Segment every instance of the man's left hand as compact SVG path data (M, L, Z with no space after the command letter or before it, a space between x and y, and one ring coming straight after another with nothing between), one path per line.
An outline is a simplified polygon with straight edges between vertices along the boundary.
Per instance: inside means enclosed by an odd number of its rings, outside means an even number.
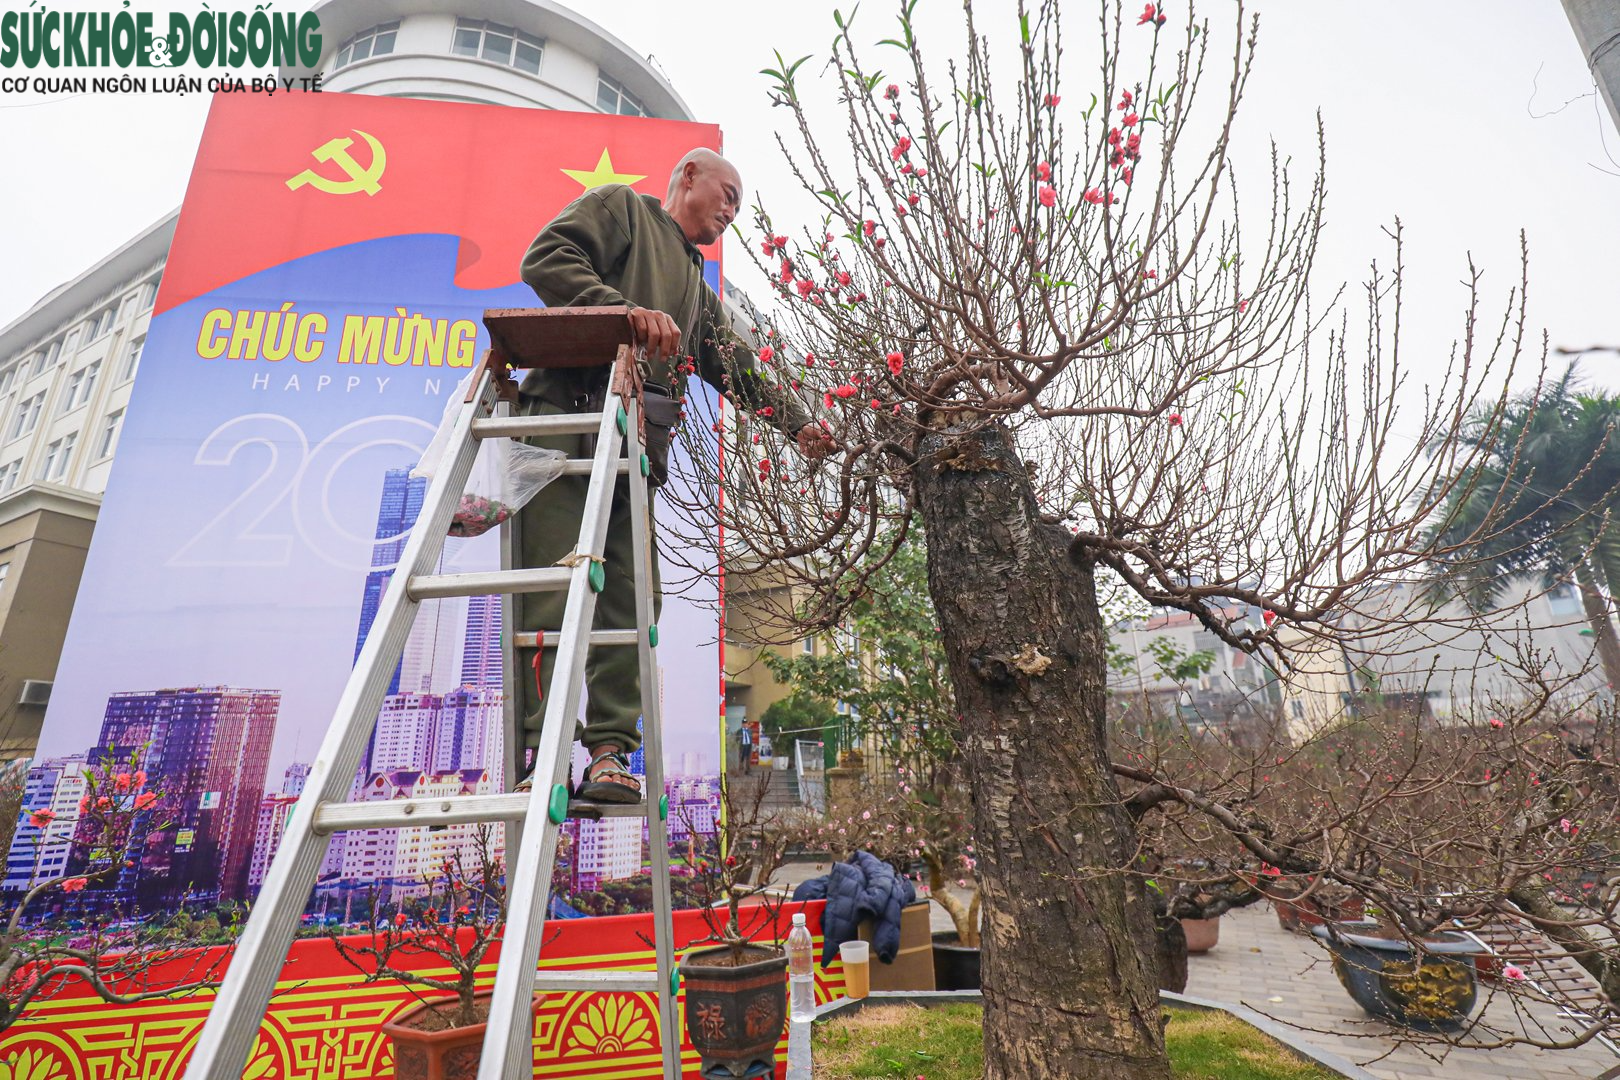
M809 423L800 428L796 434L796 440L799 453L805 457L814 460L823 458L838 448L838 444L829 431L816 423Z

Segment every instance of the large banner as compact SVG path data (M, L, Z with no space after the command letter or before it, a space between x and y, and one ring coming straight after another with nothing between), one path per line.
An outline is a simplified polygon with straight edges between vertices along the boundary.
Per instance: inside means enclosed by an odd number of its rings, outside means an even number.
M662 198L674 163L692 146L720 146L716 127L648 119L352 95L223 95L214 102L187 193L30 778L25 807L53 806L55 820L19 826L3 887L14 895L36 874L70 873L83 770L104 755L139 754L174 823L111 878L95 882L81 899L93 907L148 913L249 900L256 892L417 513L427 482L410 476L452 393L487 347L482 310L540 303L518 279L519 259L536 233L563 206L594 186L618 181ZM501 599L478 597L423 604L354 787L369 799L498 791L504 748ZM659 655L673 842L713 828L720 758L715 617L702 596L665 603ZM471 825L430 833L358 832L334 836L310 913L332 923L361 918L357 905L408 900L451 854L475 840ZM633 911L646 901L644 821L574 822L554 917ZM447 542L442 573L498 567L498 533ZM718 285L718 248L708 267Z

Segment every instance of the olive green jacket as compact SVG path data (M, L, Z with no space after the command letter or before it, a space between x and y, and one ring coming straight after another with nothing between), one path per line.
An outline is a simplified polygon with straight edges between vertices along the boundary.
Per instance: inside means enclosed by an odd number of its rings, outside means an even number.
M802 403L756 364L754 351L734 330L718 296L703 279L704 258L656 198L638 194L626 185L610 184L592 189L564 209L537 235L521 263L521 275L547 306L640 306L670 314L683 333L682 352L694 359L697 373L720 393L731 391L738 405L754 410L771 407L775 424L790 436L812 420ZM522 393L565 404L579 393L587 379L603 377L600 369L532 370L522 383ZM684 377L661 361L655 369L643 369L644 377L668 387L676 397L683 397Z

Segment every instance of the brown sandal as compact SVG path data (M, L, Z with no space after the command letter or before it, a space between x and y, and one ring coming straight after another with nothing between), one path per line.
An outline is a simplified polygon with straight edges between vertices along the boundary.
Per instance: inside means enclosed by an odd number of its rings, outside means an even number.
M629 762L621 751L613 750L595 757L586 768L584 781L575 792L575 798L584 801L620 804L640 803L642 796L640 783L629 769ZM615 777L629 779L629 783L620 783Z

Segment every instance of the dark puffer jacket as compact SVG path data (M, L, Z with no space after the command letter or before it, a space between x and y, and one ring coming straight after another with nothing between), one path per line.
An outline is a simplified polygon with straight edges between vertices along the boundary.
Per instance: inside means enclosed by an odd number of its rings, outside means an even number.
M794 892L793 901L826 899L827 903L822 918L824 941L823 966L829 966L837 956L839 946L846 941L858 939L858 927L865 918L873 919L873 949L880 962L892 963L900 948L901 911L917 899L913 883L870 853L862 851L855 854L849 861L834 864L830 874L804 882Z

